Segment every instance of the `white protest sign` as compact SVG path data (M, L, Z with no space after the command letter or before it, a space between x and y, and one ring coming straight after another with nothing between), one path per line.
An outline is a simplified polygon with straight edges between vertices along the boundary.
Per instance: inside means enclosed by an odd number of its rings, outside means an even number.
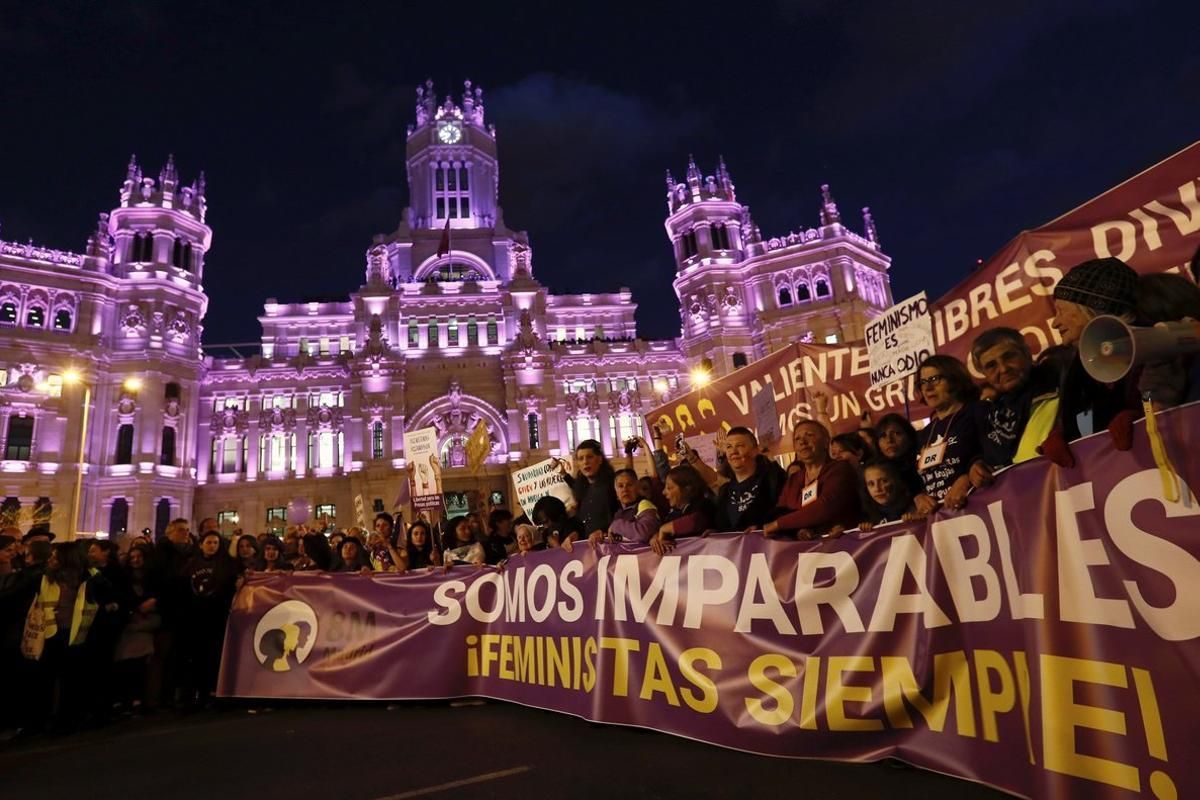
M924 291L893 306L866 324L864 334L868 350L870 370L870 382L872 387L902 379L913 373L925 358L936 352L928 303Z
M557 459L550 458L528 467L515 470L512 475L517 502L530 520L533 520L533 508L537 501L546 496L553 495L569 505L573 500L573 495L562 465Z
M403 433L404 453L411 471L413 486L411 494L414 507L423 509L428 508L441 508L443 503L441 477L441 465L437 451L437 430L431 427Z
M768 384L752 397L752 408L759 443L764 446L774 445L782 438L779 426L779 417L772 384Z
M686 437L685 442L691 449L696 451L700 460L709 466L715 469L717 465L717 450L714 435L700 435L702 436Z

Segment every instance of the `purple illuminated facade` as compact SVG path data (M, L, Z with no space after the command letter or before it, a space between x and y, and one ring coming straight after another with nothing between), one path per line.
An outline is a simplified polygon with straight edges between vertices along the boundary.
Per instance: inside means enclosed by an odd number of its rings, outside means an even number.
M403 431L437 428L450 510L461 510L471 492L509 494L511 468L569 452L581 439L598 438L611 456L620 452L623 439L645 433L642 414L689 385L688 368L710 356L718 375L797 338L845 341L861 336L863 321L890 302L887 267L868 215L865 238L846 230L826 190L819 228L765 241L736 197L724 163L707 179L690 162L684 183L669 180L667 229L676 255L682 338L654 341L637 338L632 293L552 294L536 278L528 236L506 226L500 205L495 131L485 120L482 92L467 82L461 98L438 102L430 82L417 90L416 117L406 136L410 201L395 232L377 236L366 252L364 282L342 302L265 302L258 352L228 357L200 353L198 341L206 300L199 283L212 232L204 225L204 181L181 189L170 163L155 184L131 164L120 207L103 218L84 256L4 244L0 262L0 317L5 297L13 297L16 333L0 344L0 367L8 365L0 415L8 456L0 467L0 496L29 509L46 497L56 510L70 507L79 429L80 390L37 391L70 366L83 367L96 387L93 434L89 435L82 531L156 527L168 516L217 517L225 528L282 529L292 504L344 525L357 524L356 499L361 497L368 521L375 507L391 510L404 478ZM479 475L465 470L465 441L481 419L491 437L492 451ZM24 422L13 432L9 417L33 416L32 445L23 451ZM46 325L24 324L36 301L44 305ZM71 310L67 330L51 326L61 305ZM144 380L136 394L120 388L129 374ZM438 254L448 228L449 253Z

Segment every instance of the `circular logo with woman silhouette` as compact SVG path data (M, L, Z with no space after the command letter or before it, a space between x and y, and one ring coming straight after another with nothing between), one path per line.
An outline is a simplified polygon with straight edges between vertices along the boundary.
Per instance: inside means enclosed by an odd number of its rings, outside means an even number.
M275 672L286 672L301 664L307 659L315 644L318 631L318 620L315 611L306 603L296 600L288 600L273 607L264 614L257 625L254 638L255 655L262 667Z

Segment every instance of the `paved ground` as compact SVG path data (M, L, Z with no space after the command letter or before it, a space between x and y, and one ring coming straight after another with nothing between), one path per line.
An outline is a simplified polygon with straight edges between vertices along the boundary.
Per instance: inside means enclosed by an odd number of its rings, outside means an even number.
M1007 798L1002 794L973 784L914 769L774 759L743 754L652 732L592 725L571 717L497 703L474 706L419 705L299 706L249 714L245 709L124 721L109 728L60 739L39 738L0 749L0 798L82 797L199 800L338 798L348 800L402 800L406 798L688 798L796 799L813 800Z

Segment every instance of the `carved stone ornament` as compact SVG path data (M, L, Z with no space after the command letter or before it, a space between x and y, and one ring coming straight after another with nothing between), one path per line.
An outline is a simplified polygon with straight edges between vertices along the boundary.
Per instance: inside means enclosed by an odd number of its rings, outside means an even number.
M264 408L260 414L259 423L261 431L272 433L289 433L294 430L296 422L295 410L291 408Z
M171 339L177 343L183 343L187 340L191 330L186 318L185 312L181 311L177 311L174 318L169 325L167 329L167 334Z
M540 409L541 401L537 394L531 390L526 392L522 399L525 409L525 414L540 414Z
M164 417L170 419L174 419L179 416L181 408L180 400L177 398L170 398L166 400L164 408Z
M144 332L146 325L145 319L141 312L136 305L130 304L122 318L121 323L122 328L127 336L137 336Z
M330 407L323 405L319 407L310 407L307 412L306 422L309 428L315 430L341 430L343 422L342 408L338 407Z
M630 390L613 391L609 397L609 405L612 410L618 413L635 413L641 404L640 396L636 389Z
M211 429L214 436L228 435L233 434L244 435L248 428L248 413L232 406L217 410L213 415L211 421Z
M599 403L597 395L593 392L581 391L573 395L568 395L567 400L568 412L572 417L589 416L595 416L599 408Z
M117 408L118 413L122 416L128 416L133 414L136 408L136 404L133 398L130 395L126 394L121 396L118 401Z

